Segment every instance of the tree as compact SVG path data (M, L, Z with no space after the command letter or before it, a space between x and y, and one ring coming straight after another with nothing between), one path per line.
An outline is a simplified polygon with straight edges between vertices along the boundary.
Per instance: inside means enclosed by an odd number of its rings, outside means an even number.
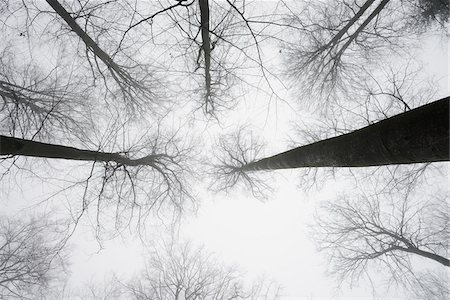
M290 73L308 96L325 95L324 100L329 98L331 92L342 90L347 90L348 84L360 79L362 69L366 69L385 60L383 54L400 52L406 57L416 35L427 31L425 30L437 23L445 31L445 25L448 21L449 11L449 6L446 1L422 0L398 1L382 0L366 0L362 1L322 1L306 2L301 12L293 15L290 22L295 28L293 33L297 34L299 43L287 44L289 55L286 63Z
M449 231L448 206L445 200L445 194L425 195L415 192L408 191L403 194L371 194L363 193L351 196L343 195L339 196L337 200L324 203L316 216L316 224L312 225L311 237L321 251L326 253L330 262L330 272L338 278L340 283L346 280L354 283L366 276L370 277L369 269L376 269L379 273L388 275L391 283L402 285L408 289L414 288L423 291L432 291L437 279L445 283L445 278L428 275L414 268L414 257L428 260L427 265L431 267L431 261L437 264L436 268L450 266L450 261L447 255Z
M0 95L2 102L0 109L0 119L3 126L0 133L32 139L37 138L43 141L57 140L69 136L82 135L84 130L92 126L86 113L91 106L87 98L88 91L80 87L80 80L71 74L71 70L64 70L64 66L58 66L45 73L39 66L33 63L22 65L18 63L12 49L7 47L1 52L0 65Z
M40 294L45 294L54 285L63 279L64 275L66 260L66 251L61 249L62 245L60 244L58 235L61 225L56 223L51 222L42 217L29 220L16 220L6 217L2 217L0 221L0 298L5 299L31 299L36 297Z
M135 279L125 286L126 291L130 294L132 299L154 299L158 300L177 299L193 300L198 299L215 299L219 300L232 299L278 299L280 288L275 284L262 281L253 284L250 288L246 288L241 274L234 269L225 267L212 256L200 248L196 249L189 243L169 244L162 250L153 252L144 269Z
M449 161L448 149L449 145L448 133L449 127L448 113L450 97L442 99L349 133L303 146L272 156L258 160L254 157L260 152L261 147L253 143L246 145L238 144L242 137L238 134L237 145L227 144L224 138L221 143L224 153L218 158L219 162L216 166L219 186L225 190L232 186L241 178L247 181L253 180L246 174L253 171L311 167L358 167L443 161ZM236 143L235 139L230 143Z
M89 150L4 136L0 136L0 154L5 156L5 160L16 157L29 157L83 161L88 161L91 166L87 178L76 182L69 188L79 185L83 186L81 206L75 218L75 224L82 217L92 202L96 201L97 211L96 218L98 239L102 228L101 215L108 216L107 208L111 206L116 208L112 215L115 223L116 230L130 225L131 220L136 216L139 226L142 225L150 212L156 213L167 208L178 214L182 212L185 204L194 200L189 187L187 175L195 178L195 171L190 167L189 158L193 148L186 141L180 142L174 134L168 136L158 132L155 136L147 136L141 140L141 145L135 144L129 149L114 153L95 150ZM151 153L138 158L132 157L141 153Z
M105 64L113 79L118 85L123 97L122 98L126 103L129 106L135 109L140 108L142 109L142 106L147 106L153 102L155 102L156 95L150 88L156 84L152 84L148 74L144 74L139 80L135 79L125 68L118 65L88 34L78 25L76 21L57 0L47 0L47 2L52 8L67 24L76 35L85 43L87 51L92 51L95 57L101 60Z
M411 61L404 65L398 66L387 66L373 75L366 72L361 77L368 77L351 88L353 89L347 92L348 96L334 98L313 122L298 122L293 129L297 132L291 139L292 147L317 142L338 135L346 134L363 127L379 122L388 118L432 102L436 98L438 82L422 78L423 68ZM356 169L348 168L306 168L299 170L300 186L304 189L321 186L330 179L343 178L350 178L357 186L367 178L376 178L381 191L394 191L410 187L431 174L429 171L440 169L443 164L421 163L423 164L395 165Z
M214 116L216 112L233 107L241 93L237 94L229 87L243 81L248 85L262 85L257 81L249 81L247 74L262 75L272 95L276 94L269 81L276 77L265 64L260 45L272 36L265 34L270 23L266 20L260 23L256 21L274 18L266 14L256 15L252 11L252 5L243 1L228 1L224 4L220 1L162 1L148 5L144 5L130 1L112 1L99 4L72 3L70 10L52 0L48 2L84 42L90 52L94 51L94 56L106 61L107 66L118 57L123 57L125 62L121 69L126 71L138 68L145 62L151 66L149 75L162 74L158 79L167 87L161 94L165 96L165 101L169 100L169 90L191 97L200 98L200 106L206 114ZM145 52L153 53L134 63L135 59ZM111 50L103 50L100 46L100 41L111 46ZM164 77L177 83L174 87L160 78ZM156 61L148 62L153 57L157 57ZM42 13L47 13L45 9L39 8ZM127 67L128 63L133 63L133 67ZM108 39L104 38L106 31ZM154 90L157 85L151 85ZM95 65L95 60L90 64Z
M182 138L175 132L176 128L163 126L163 120L167 115L160 116L158 107L164 107L170 102L153 103L156 89L153 74L149 74L149 65L138 59L133 47L124 42L125 51L112 51L111 43L106 43L102 34L110 29L112 38L115 27L109 28L103 24L94 24L95 31L88 24L80 25L83 19L89 20L115 1L94 5L78 3L83 7L77 15L64 3L49 0L46 4L38 0L27 3L6 2L0 11L2 34L7 42L0 50L8 55L2 56L0 70L0 93L1 97L0 116L3 123L1 149L2 184L12 183L7 178L13 178L19 172L27 172L34 177L39 177L48 184L52 180L53 187L44 200L57 198L61 200L66 192L71 190L73 199L68 206L75 225L85 215L89 208L96 223L97 238L103 229L113 227L115 231L130 227L131 221L136 218L140 227L149 214L170 211L175 219L181 212L194 206L194 201L188 181L196 176L188 158L193 148L190 137ZM17 148L11 152L13 143L26 151L21 153ZM28 46L24 46L25 51L19 51L25 40ZM36 159L31 156L60 159ZM143 114L132 114L137 110ZM80 162L80 152L84 155Z

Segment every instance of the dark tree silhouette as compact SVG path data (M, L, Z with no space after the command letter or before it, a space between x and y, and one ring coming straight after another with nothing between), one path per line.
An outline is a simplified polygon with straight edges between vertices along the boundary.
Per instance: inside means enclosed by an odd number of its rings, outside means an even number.
M236 145L230 148L224 147L224 152L216 165L218 182L222 182L224 190L235 184L240 177L247 181L252 181L247 174L254 171L312 167L360 167L445 161L449 161L449 120L448 116L449 106L449 97L431 103L346 134L323 140L262 159L255 159L261 147L254 144L244 145L239 141L242 137L234 141Z
M423 73L423 68L410 61L409 63L399 67L387 66L375 74L364 73L367 79L359 82L352 87L347 96L338 97L328 104L320 114L311 122L306 123L300 120L295 126L296 135L290 138L293 147L316 142L338 135L346 134L361 128L381 121L385 119L421 106L436 99L438 83L432 80L424 80L420 78ZM366 178L376 178L381 191L388 191L401 190L419 182L441 167L445 164L417 164L381 166L369 168L361 168L357 169L351 168L306 168L299 170L300 185L302 189L317 188L329 180L340 178L352 179L353 183L364 182Z
M97 236L100 241L100 234L103 229L102 218L113 218L115 223L115 231L130 225L132 219L136 217L138 228L144 223L149 214L169 210L177 214L188 208L188 202L194 204L189 181L196 176L189 159L193 148L184 141L180 141L175 135L166 136L159 132L152 137L146 137L147 141L132 145L130 149L119 152L104 152L96 150L79 149L72 147L4 136L0 136L0 154L4 156L3 160L31 157L38 158L69 160L91 163L89 174L85 179L74 183L68 187L84 186L82 193L82 202L80 208L74 217L77 226L78 221L86 212L92 203L96 203ZM107 212L111 206L116 211L111 214ZM151 153L143 154L137 158L133 157L142 153Z

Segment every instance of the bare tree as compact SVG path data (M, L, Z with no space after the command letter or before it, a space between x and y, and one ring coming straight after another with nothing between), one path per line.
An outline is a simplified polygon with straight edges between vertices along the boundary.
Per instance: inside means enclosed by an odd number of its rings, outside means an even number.
M448 276L443 272L434 272L431 271L427 272L419 273L417 276L420 284L413 285L410 293L414 299L427 299L446 300L450 295L450 287L448 283Z
M448 114L449 98L448 97L395 116L346 134L323 140L268 157L260 159L255 157L261 151L261 147L252 141L247 146L242 139L241 133L237 134L231 143L223 143L229 138L224 138L221 143L221 147L224 153L215 167L224 188L226 189L234 185L240 177L248 181L255 181L247 174L255 171L297 168L338 167L361 167L402 164L410 164L426 162L449 161L448 151L449 145L448 133L449 127Z
M370 277L370 270L377 270L379 274L387 275L391 283L404 286L408 289L427 290L429 286L426 280L435 281L432 276L426 277L414 268L414 257L421 258L437 263L436 268L440 266L450 267L450 262L447 255L449 231L448 208L445 194L440 197L430 196L415 194L408 191L403 194L362 194L351 196L341 195L337 200L323 204L316 217L316 224L312 226L311 237L320 251L324 251L328 255L330 262L330 272L338 278L340 284L347 280L354 283L366 276Z
M29 157L78 161L78 167L85 171L79 180L73 179L61 190L72 189L81 199L77 205L71 203L75 227L80 219L91 208L96 212L93 217L99 242L101 232L107 227L106 231L111 232L110 221L115 224L114 229L119 231L129 227L135 218L140 233L140 226L144 224L150 214L170 211L174 216L179 216L184 210L196 206L189 182L196 176L190 160L193 148L188 139L181 139L175 134L158 131L153 135L147 134L137 141L133 140L128 148L123 148L118 152L106 152L98 150L89 150L60 145L37 142L30 140L1 136L0 149L4 161ZM56 191L49 199L58 196L61 191ZM115 143L115 140L108 140L107 143ZM53 177L58 177L57 173L53 173Z
M76 35L85 43L87 51L91 51L94 55L96 59L100 59L105 64L113 79L117 84L125 102L130 106L135 109L150 105L156 101L155 93L150 89L156 85L152 81L151 74L141 74L139 79L134 78L127 69L132 70L138 68L143 72L145 68L139 68L139 66L129 67L120 66L79 26L76 21L62 5L56 0L47 0L47 2L52 8L67 24Z
M32 64L26 65L18 65L11 49L5 48L1 54L0 63L0 95L2 102L0 110L0 120L3 124L2 133L31 139L39 139L43 141L53 141L69 136L82 136L87 128L95 126L90 122L88 112L92 106L89 100L87 88L83 90L79 80L69 72L65 71L62 66L56 66L47 74L43 73L38 66Z
M39 295L43 295L55 285L64 278L64 271L67 257L61 247L59 237L60 225L48 221L42 217L25 221L14 220L3 216L0 220L0 298L5 299L35 299Z
M156 67L154 71L178 84L172 86L165 83L166 87L188 97L200 98L200 106L207 115L215 115L215 112L234 106L238 95L230 87L240 82L250 83L247 74L262 77L269 87L269 94L276 94L269 81L276 79L273 73L266 67L260 44L273 37L266 33L272 24L263 20L272 18L268 14L256 15L252 11L253 4L242 1L205 1L159 1L146 6L130 1L116 2L112 1L99 5L73 5L72 19L79 21L92 31L100 31L98 36L103 35L100 29L109 33L108 43L115 46L110 50L115 55L130 58L130 53L137 57L147 49L158 59L150 64ZM101 14L108 14L108 29L102 21ZM262 86L258 80L250 84ZM119 11L116 16L110 14Z
M225 267L213 256L200 248L195 248L189 243L167 245L163 250L155 251L148 261L144 270L130 284L125 284L125 288L133 299L155 299L159 300L174 299L198 300L203 299L216 299L220 300L231 299L275 299L279 296L280 288L275 283L260 282L253 284L250 288L246 288L242 275L234 269Z
M291 140L292 146L298 146L307 143L314 143L338 135L351 133L359 128L373 124L431 102L436 98L436 89L437 83L430 80L425 80L421 77L423 69L411 62L400 67L386 67L376 74L371 74L365 71L362 76L367 78L354 85L351 92L345 97L338 97L331 101L316 119L310 122L304 122L295 125L296 134ZM330 179L341 178L350 178L355 184L368 178L376 178L381 190L401 190L419 181L433 172L428 171L439 169L441 165L425 163L421 164L387 166L355 169L343 168L308 168L300 170L300 185L304 190L313 187L319 187Z
M432 24L439 23L444 29L449 15L449 5L444 1L414 0L409 1L371 0L362 1L313 1L304 3L301 13L293 14L291 18L292 23L296 28L299 43L294 43L287 46L289 53L287 64L290 74L298 81L301 88L308 96L323 95L329 100L330 92L338 90L347 90L348 84L360 78L361 65L367 68L379 61L384 61L382 54L398 52L403 49L411 49L413 38L417 34L427 30L425 24Z
M280 39L279 33L288 27L279 12L281 4L262 6L243 0L221 1L177 1L165 0L148 3L126 0L93 3L88 1L49 1L31 1L27 3L7 1L0 17L5 31L5 39L29 45L28 49L34 56L42 48L58 49L66 59L65 64L75 64L78 72L89 79L88 83L95 87L96 93L108 104L123 105L134 110L158 112L160 107L171 108L174 103L188 102L194 110L202 109L208 116L216 117L216 113L232 108L251 89L256 89L276 99L280 99L277 87L285 86L270 63L272 56L266 57L262 47Z
M252 173L241 169L241 167L257 160L263 153L264 145L255 138L250 131L244 128L240 128L234 133L220 137L216 146L217 150L215 154L217 162L211 165L210 177L211 177L210 189L216 192L227 192L237 185L242 182L247 190L249 190L254 197L264 199L272 190L271 186L259 176L256 176Z

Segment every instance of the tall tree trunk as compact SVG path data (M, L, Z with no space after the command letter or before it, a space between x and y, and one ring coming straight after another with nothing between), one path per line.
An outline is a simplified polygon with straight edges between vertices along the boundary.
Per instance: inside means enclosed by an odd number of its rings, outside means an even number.
M211 91L211 77L210 73L211 49L210 41L209 26L209 5L208 0L199 0L201 24L202 47L204 55L205 65L205 69L206 91L206 105L208 104Z
M118 153L111 153L81 149L60 145L44 143L23 139L0 135L0 155L13 155L48 158L73 160L88 161L92 161L115 162L123 165L132 166L145 165L154 166L156 161L161 155L151 155L136 159L131 159Z
M282 169L308 167L361 167L385 165L418 163L444 161L449 161L449 97L439 100L368 126L350 133L320 141L247 164L240 168L241 171L252 171L268 169Z

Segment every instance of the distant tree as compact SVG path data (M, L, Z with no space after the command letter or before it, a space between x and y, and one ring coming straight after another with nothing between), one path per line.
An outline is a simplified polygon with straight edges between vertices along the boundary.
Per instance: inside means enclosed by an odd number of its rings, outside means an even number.
M0 120L3 126L0 133L23 138L36 139L43 141L52 141L61 139L68 136L82 136L88 128L92 130L93 125L87 112L93 107L88 98L89 92L88 86L84 89L80 79L73 75L62 66L56 66L46 74L35 64L20 65L14 55L13 50L7 47L1 52L0 63L0 97L1 101L0 112Z
M422 272L416 275L419 283L412 286L409 293L413 298L418 299L428 299L445 300L449 298L450 294L450 287L448 283L448 275L443 272L436 272L431 271L427 272Z
M439 281L446 282L445 278L433 276L414 268L414 259L421 258L428 260L427 266L433 266L431 262L436 263L435 268L450 266L450 261L448 255L449 221L447 195L426 196L421 194L416 195L409 192L402 194L362 194L350 196L342 195L336 200L324 203L318 211L311 232L311 238L320 250L327 254L330 262L330 272L338 278L340 284L347 280L352 284L371 274L375 271L388 277L388 282L403 286L410 290L414 288L416 293L435 293L435 286ZM439 299L439 297L431 297L428 299Z
M242 275L234 269L225 267L212 256L200 248L196 249L189 243L167 245L163 250L152 253L143 271L130 283L125 285L125 291L131 295L131 299L142 300L146 299L165 300L170 299L203 300L249 299L255 300L262 299L278 299L280 290L277 284L260 281L246 289Z
M59 225L48 221L44 218L25 220L16 220L3 216L0 220L0 299L36 299L39 295L43 295L64 279L65 264L67 263L66 250L61 250L62 246L59 239Z
M287 65L289 72L298 83L305 96L323 95L326 100L332 91L352 89L347 84L361 79L361 66L367 69L378 61L384 61L382 55L387 53L392 54L401 50L409 51L417 33L424 33L432 24L437 24L445 31L445 25L448 21L449 13L449 5L447 0L411 0L405 1L375 0L363 0L361 1L308 1L300 6L300 11L291 17L291 23L298 38L298 43L287 44L288 53ZM406 51L403 55L407 56Z

